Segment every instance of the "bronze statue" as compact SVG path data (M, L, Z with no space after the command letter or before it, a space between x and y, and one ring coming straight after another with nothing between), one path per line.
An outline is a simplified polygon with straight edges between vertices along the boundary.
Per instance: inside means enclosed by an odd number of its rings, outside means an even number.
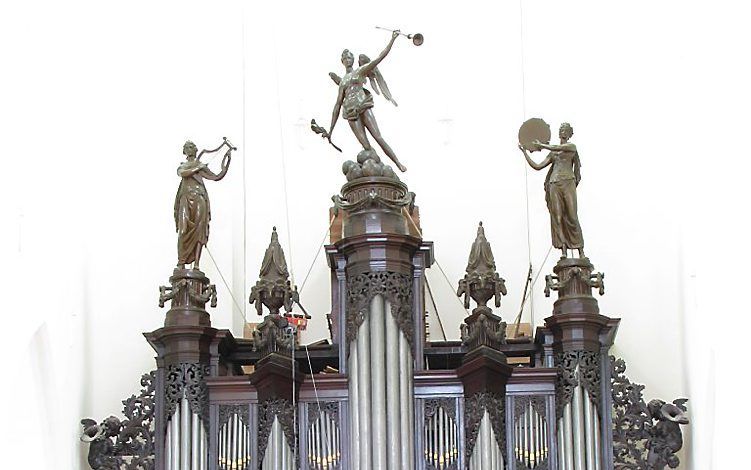
M193 268L198 269L202 249L207 243L209 234L210 206L208 195L203 180L219 181L226 175L231 159L231 151L236 150L225 137L220 146L212 150L203 150L197 154L197 147L192 141L186 141L183 148L183 153L186 157L186 161L180 164L176 173L182 178L174 201L174 215L178 240L178 268L184 269L186 264L193 263ZM217 174L213 173L200 159L204 153L212 153L221 149L225 144L228 148L221 163L221 171Z
M359 57L359 68L354 68L354 56L347 48L342 52L341 60L346 70L345 76L341 77L333 73L328 74L339 87L336 103L333 110L330 128L328 132L315 131L331 141L331 135L338 120L341 111L343 110L343 116L349 123L350 127L365 151L374 152L367 136L366 129L376 141L385 153L403 173L407 168L400 162L394 152L382 136L372 110L374 105L372 93L364 87L369 79L371 87L378 94L382 93L385 98L396 106L386 83L377 67L390 51L395 40L401 33L397 30L392 33L392 38L384 50L372 61L362 53Z
M520 130L520 141L519 148L523 153L529 165L536 170L541 170L550 165L545 182L546 203L550 213L552 241L554 247L563 251L563 258L567 257L567 250L578 250L580 258L584 258L583 243L583 237L577 213L577 200L576 189L581 179L580 170L581 164L576 146L569 141L573 134L573 127L568 123L562 123L559 130L560 144L555 146L543 141L545 137L545 132L540 123L547 125L540 119L526 121ZM540 164L531 159L527 151L536 151L541 149L546 149L551 151ZM529 138L529 134L537 134L543 137ZM548 127L547 138L550 135Z

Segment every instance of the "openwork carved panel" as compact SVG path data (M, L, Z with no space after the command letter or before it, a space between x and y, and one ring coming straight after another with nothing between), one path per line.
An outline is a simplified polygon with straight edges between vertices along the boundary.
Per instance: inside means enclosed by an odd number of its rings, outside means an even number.
M556 387L556 416L558 420L562 417L565 406L572 401L574 390L579 384L588 392L590 400L595 406L599 414L601 380L600 357L599 353L588 351L565 351L557 354L555 362L558 369L558 375Z
M231 405L219 405L218 417L217 453L219 470L248 470L251 462L251 428L249 418L249 404L233 404Z
M209 413L208 390L204 379L209 375L209 366L195 363L181 363L181 364L167 366L165 380L165 416L168 418L173 415L178 404L184 395L187 400L191 411L199 416L203 424L208 432Z
M404 334L409 344L413 346L414 327L411 314L413 294L412 289L412 277L404 274L389 272L367 272L347 279L347 297L346 338L348 344L356 338L359 328L362 324L368 312L371 301L377 295L383 295L391 304L391 312L399 328Z
M465 454L467 461L471 458L478 436L481 424L485 411L488 412L492 428L504 459L506 461L506 451L505 412L504 400L502 396L488 392L479 392L465 399L464 416L465 414Z
M661 470L666 467L677 468L680 462L675 453L681 449L683 443L680 425L689 424L684 414L687 410L685 404L687 399L675 399L672 404L657 399L645 404L642 395L644 385L633 383L625 376L626 365L624 360L610 356L610 363L612 371L611 381L613 404L613 441L614 465L616 470Z
M306 451L308 467L311 470L336 470L340 468L341 462L341 434L339 426L339 402L323 402L323 403L308 403L307 447Z
M424 400L424 422L423 433L425 466L426 470L458 470L459 456L459 432L456 416L457 398L437 398Z
M549 466L549 445L549 429L547 423L547 416L545 398L541 396L518 396L513 399L514 407L513 440L513 450L517 468L529 470L547 470Z
M84 427L81 440L89 443L88 463L93 470L154 470L154 446L155 386L156 372L152 371L148 374L143 375L140 382L142 387L140 395L134 395L123 401L123 414L126 418L121 421L118 417L110 416L100 424L91 419L84 419L80 422Z
M295 408L288 400L282 399L270 399L263 402L258 405L258 462L264 461L263 460L275 418L277 418L286 438L287 442L291 449L295 449L297 445L295 426Z

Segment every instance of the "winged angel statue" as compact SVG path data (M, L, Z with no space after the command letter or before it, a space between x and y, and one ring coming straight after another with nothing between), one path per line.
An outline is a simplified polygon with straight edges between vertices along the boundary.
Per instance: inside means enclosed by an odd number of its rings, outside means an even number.
M345 76L340 77L332 71L329 75L338 86L337 100L333 110L330 128L328 132L322 129L316 130L316 124L312 123L314 130L330 141L332 132L343 109L343 116L349 123L350 127L358 140L368 154L375 154L368 138L366 131L373 137L384 152L403 173L407 168L400 162L392 149L386 142L382 136L373 113L374 102L372 94L365 86L368 80L373 91L377 94L382 94L388 101L397 106L383 77L377 67L389 53L396 39L401 33L397 30L392 33L392 37L385 49L372 62L365 54L360 54L358 60L358 67L354 69L354 56L347 48L342 52L341 60L346 70Z

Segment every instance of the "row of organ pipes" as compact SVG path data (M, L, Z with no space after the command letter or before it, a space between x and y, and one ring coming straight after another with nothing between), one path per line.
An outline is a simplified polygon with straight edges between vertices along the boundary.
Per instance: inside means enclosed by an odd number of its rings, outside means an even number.
M245 470L249 468L251 455L250 450L251 439L250 430L237 413L230 415L228 422L220 428L218 440L218 458L220 470Z
M469 463L469 470L504 470L505 468L503 457L490 421L490 416L486 410L481 421L480 427L476 442Z
M458 437L457 427L455 422L441 406L438 406L435 413L428 421L425 426L424 435L425 458L429 468L433 468L438 470L451 469L457 469L459 452Z
M601 470L601 448L599 431L600 427L600 421L597 408L590 399L588 391L578 384L574 389L572 401L564 406L563 417L559 420L558 431L558 457L560 470Z
M534 469L541 463L547 459L549 450L547 442L547 424L545 420L534 408L530 401L520 415L516 417L514 425L514 450L516 461L529 469Z
M369 470L375 468L414 468L414 438L413 373L411 348L403 332L398 328L391 312L391 305L382 295L375 295L371 302L369 311L358 331L357 337L350 345L350 355L348 361L350 379L349 384L350 410L350 454L352 458L350 468L354 470Z
M333 417L327 413L319 409L318 418L313 421L309 426L307 448L309 468L313 470L331 470L339 468L341 456L340 449L340 432L337 423ZM318 406L315 403L308 406Z
M207 433L199 416L190 410L189 402L183 395L168 423L166 432L165 461L167 470L208 470L208 444Z
M296 468L296 456L291 449L284 433L282 427L277 418L274 419L261 467L261 470L292 470Z

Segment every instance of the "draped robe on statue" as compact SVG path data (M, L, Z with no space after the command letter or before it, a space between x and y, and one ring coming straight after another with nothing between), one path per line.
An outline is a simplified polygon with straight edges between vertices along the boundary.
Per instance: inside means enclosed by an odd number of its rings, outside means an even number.
M182 162L177 172L182 178L175 198L174 209L174 214L178 239L178 264L194 263L198 245L206 245L209 236L210 206L208 195L203 182L203 178L198 174L203 164L195 162ZM183 176L184 172L193 171L189 176Z

